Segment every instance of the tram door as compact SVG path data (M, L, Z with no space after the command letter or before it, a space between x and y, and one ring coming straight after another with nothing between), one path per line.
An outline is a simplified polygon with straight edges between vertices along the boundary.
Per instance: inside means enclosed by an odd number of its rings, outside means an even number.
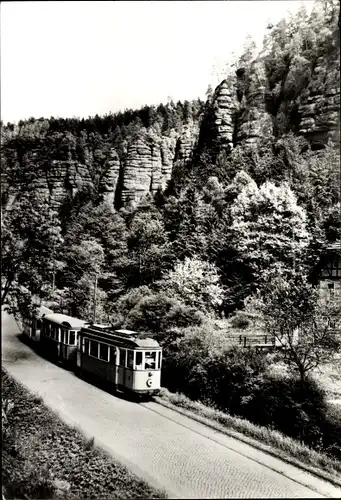
M116 364L117 362L116 369L116 384L119 386L124 386L125 384L125 372L126 354L126 350L124 349L119 348L118 351L118 356L116 356Z

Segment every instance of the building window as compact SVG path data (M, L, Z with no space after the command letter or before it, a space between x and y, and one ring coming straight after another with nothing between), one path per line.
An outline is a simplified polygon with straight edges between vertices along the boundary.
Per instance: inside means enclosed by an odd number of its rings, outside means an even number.
M335 286L334 288L334 283L328 283L328 288L330 297L333 297L334 296Z
M90 355L94 357L98 358L98 342L94 341L91 341L90 344Z
M108 345L100 343L99 346L99 357L101 360L108 361Z

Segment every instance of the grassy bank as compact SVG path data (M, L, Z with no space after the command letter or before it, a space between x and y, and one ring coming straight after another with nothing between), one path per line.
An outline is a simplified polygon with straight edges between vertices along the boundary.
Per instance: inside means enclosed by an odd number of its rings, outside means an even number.
M273 449L278 457L288 460L293 463L302 464L322 472L326 478L334 481L341 486L341 462L326 455L313 450L300 442L286 436L280 432L256 425L245 419L235 417L218 410L206 406L199 402L191 400L183 394L176 393L172 393L163 387L157 399L161 403L169 404L188 411L199 417L200 421L222 431L236 431L265 445Z
M6 499L13 498L35 499L40 498L64 498L69 500L137 498L166 498L165 494L155 490L138 478L96 446L93 440L86 440L80 431L67 425L52 411L44 405L41 399L29 393L22 385L18 383L2 368L2 386L3 416L2 427L3 431L2 448L2 480Z

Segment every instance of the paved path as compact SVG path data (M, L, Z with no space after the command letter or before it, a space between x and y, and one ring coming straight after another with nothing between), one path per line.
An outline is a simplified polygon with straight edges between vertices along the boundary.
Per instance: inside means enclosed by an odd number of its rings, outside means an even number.
M32 391L41 395L49 406L58 412L67 423L77 424L87 436L94 436L95 441L134 472L158 488L164 488L171 498L306 498L341 497L341 490L326 482L223 434L153 402L140 404L116 397L78 378L71 372L41 358L28 346L22 343L18 337L18 328L15 322L4 313L2 317L2 362L12 375Z

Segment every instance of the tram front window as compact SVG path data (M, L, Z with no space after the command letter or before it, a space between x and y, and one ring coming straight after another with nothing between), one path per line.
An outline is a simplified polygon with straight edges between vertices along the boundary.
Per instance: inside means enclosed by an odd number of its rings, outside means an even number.
M156 367L156 352L145 352L145 368L146 370L155 369Z

